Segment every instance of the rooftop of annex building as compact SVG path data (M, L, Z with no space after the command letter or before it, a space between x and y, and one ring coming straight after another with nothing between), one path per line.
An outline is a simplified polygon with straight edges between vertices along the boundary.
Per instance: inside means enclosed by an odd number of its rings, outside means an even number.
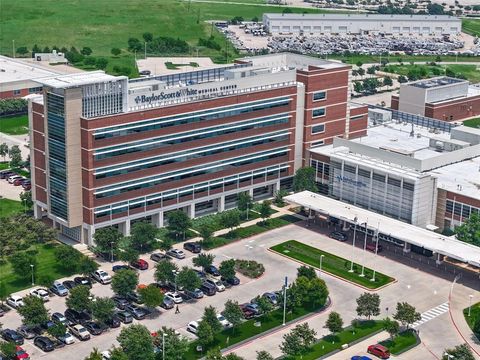
M53 76L60 74L60 72L55 72L49 69L47 69L37 64L27 63L20 60L0 55L0 85L3 84L20 81L34 80L39 78L43 78Z

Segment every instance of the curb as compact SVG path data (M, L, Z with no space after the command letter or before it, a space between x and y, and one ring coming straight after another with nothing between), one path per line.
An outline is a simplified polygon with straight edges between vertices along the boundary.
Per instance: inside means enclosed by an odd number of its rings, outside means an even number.
M380 287L374 289L368 288L364 286L343 278L337 275L331 273L322 269L322 273L325 273L333 277L345 282L361 288L367 291L374 292L375 292L379 291L388 286L398 282L398 280L394 278L393 277L394 280ZM304 265L312 267L316 269L319 269L316 267L308 264L301 261L282 254L270 248L266 249L273 253L298 263Z

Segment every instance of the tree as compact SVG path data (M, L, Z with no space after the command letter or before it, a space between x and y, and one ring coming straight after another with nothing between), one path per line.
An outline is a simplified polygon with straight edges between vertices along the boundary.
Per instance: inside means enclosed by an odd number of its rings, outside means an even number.
M386 76L383 79L383 85L388 87L393 85L393 81L390 77Z
M376 91L380 84L377 78L369 78L364 80L363 81L363 87L365 91L372 92L376 92Z
M378 316L380 313L380 298L378 294L376 294L365 292L360 297L356 299L357 305L356 311L358 316L366 316L370 321L371 316Z
M157 331L157 335L154 340L155 346L159 349L165 349L165 359L174 360L184 360L185 355L188 351L189 345L188 339L176 333L175 329L164 327ZM157 354L157 359L161 359L160 358ZM165 340L165 344L163 344L163 340ZM162 335L165 334L165 337Z
M77 272L87 277L99 268L99 264L93 260L85 256L81 258L81 259L77 266Z
M0 341L0 353L4 355L7 359L14 359L16 355L16 344L13 342L2 341L1 343Z
M151 285L148 286L143 288L139 288L138 292L146 307L150 308L154 308L160 305L163 301L164 296L160 289L158 287Z
M356 64L357 67L361 68L363 65L364 64L360 61L359 60Z
M257 297L255 300L255 301L259 307L260 312L265 315L267 315L273 310L273 306L271 302L269 300L262 296L257 296Z
M121 51L119 48L112 48L111 50L111 54L114 56L116 56L120 55Z
M153 39L153 34L149 32L144 32L142 36L145 42L151 42Z
M217 317L217 313L215 308L212 306L207 306L209 307L205 307L201 322L207 322L214 333L220 332L222 330L222 326L220 322Z
M22 162L22 158L21 151L18 145L14 145L10 148L9 155L10 161L10 165L12 168L16 168L20 167Z
M322 279L316 277L310 280L308 292L308 297L309 301L312 305L314 307L318 305L324 305L327 299L329 293L326 284Z
M408 80L404 75L400 75L398 78L399 83L404 83L408 82Z
M89 311L91 309L92 303L89 286L80 285L70 289L69 294L66 300L66 304L68 308L70 308L79 312L85 311Z
M129 360L129 357L123 351L121 347L113 347L110 351L110 360Z
M113 317L115 309L115 303L111 298L107 297L100 297L95 299L92 303L91 309L93 318L99 322L100 324L105 325L109 319Z
M108 62L108 60L107 59L103 57L100 57L96 59L96 61L95 66L99 69L103 70L107 68Z
M168 236L164 236L158 245L158 247L160 250L167 251L171 248L173 244L173 240L169 237Z
M111 286L114 293L121 296L125 296L130 293L134 291L138 284L138 277L137 273L133 270L129 269L124 269L115 273L112 278Z
M478 246L480 246L480 214L475 212L470 213L470 217L465 220L462 225L455 227L455 233L458 239L465 242Z
M102 360L104 359L102 355L97 348L93 348L93 351L83 360Z
M305 167L297 170L294 176L293 183L293 190L296 192L304 191L306 190L314 192L318 191L316 183L315 174L315 170L311 167Z
M283 189L279 189L281 190L276 191L274 195L274 202L276 206L282 207L285 205L285 201L282 199L289 193L285 190Z
M31 277L32 271L35 273L37 269L37 260L35 255L31 253L24 251L19 252L15 252L9 257L9 261L15 273L20 277L25 279ZM30 266L33 265L33 268Z
M228 300L225 304L225 308L222 314L232 325L234 331L236 327L241 324L244 318L243 313L237 301Z
M156 238L158 230L153 224L148 222L143 221L135 223L132 227L131 230L130 242L133 247L141 253L151 250L156 242Z
M3 159L3 161L5 161L5 157L8 155L9 149L7 144L6 143L2 143L1 145L0 143L0 155Z
M30 209L33 205L32 196L31 191L25 191L20 193L20 199L25 208L26 208Z
M185 233L191 226L191 219L183 211L179 210L175 210L168 213L167 217L168 223L167 228L171 231L177 234L183 233L183 237L185 238Z
M354 84L354 91L357 93L361 93L363 90L363 84L359 81L355 81Z
M142 49L142 45L140 41L136 38L129 38L128 41L128 49L132 52L139 51Z
M211 225L207 223L203 224L202 225L198 231L200 236L202 239L203 243L208 243L211 239L214 233L214 231Z
M303 323L305 324L298 325L288 333L283 336L283 341L280 347L283 354L287 356L296 356L304 354L308 349L315 341L316 332L312 329L310 329L307 323Z
M119 245L123 237L122 233L119 232L116 228L112 227L105 227L99 229L95 231L93 238L95 246L94 249L97 254L106 254L106 253L110 254L109 259L114 257L111 255L118 253Z
M274 360L274 358L271 354L266 351L262 350L263 351L257 351L257 353L256 360Z
M363 76L365 75L365 70L362 68L360 68L357 70L358 74L358 75Z
M343 325L343 321L339 313L335 312L331 312L329 315L327 320L325 326L330 332L334 334L340 332L342 329Z
M178 270L178 267L173 263L170 260L164 259L157 263L157 264L155 268L155 272L154 276L156 281L162 284L165 284L169 282L174 282L175 280L175 272L179 271Z
M96 64L96 58L92 57L86 57L84 60L84 64L87 65L88 65L92 66Z
M83 255L79 251L72 247L67 245L60 245L55 247L54 252L55 258L58 265L62 268L66 270L77 269L78 264L81 260Z
M233 259L229 259L221 262L219 267L219 271L222 277L227 280L230 280L234 278L236 273L235 268L235 260Z
M228 354L222 358L224 359L222 360L245 360L244 358L234 353L230 353Z
M452 359L459 360L475 360L475 357L470 348L467 344L461 344L463 345L459 345L454 348L450 349L445 349L444 354L442 358L442 360L448 360Z
M393 340L395 336L397 336L400 330L399 328L399 324L397 321L393 320L392 320L388 317L383 320L383 326L384 330L388 332L392 340Z
M47 331L50 335L56 338L63 336L66 332L67 330L66 326L60 323L55 323L55 325L49 327Z
M318 277L314 268L310 266L302 265L297 270L297 277L299 277L303 276L310 280L313 279Z
M129 241L128 243L128 247L118 252L118 258L122 261L126 263L132 263L139 259L139 253L137 250L130 246Z
M396 308L396 312L393 317L396 320L400 321L400 323L408 329L409 325L414 323L417 321L421 320L421 315L420 313L416 311L415 307L414 307L406 302L401 302L403 303L398 302Z
M372 66L367 68L367 73L371 75L374 75L376 71L376 70L375 66Z
M238 195L238 202L237 206L240 211L245 212L246 216L247 221L249 216L249 211L253 206L253 202L251 197L249 193L247 192L243 192Z
M43 300L37 297L31 296L27 296L23 298L24 306L17 308L18 313L22 316L22 321L24 325L31 326L39 326L43 324L49 320L48 310L45 307Z
M234 210L227 211L222 213L221 216L221 222L226 228L230 228L232 230L236 227L240 225L241 222L240 217L240 213L238 210L234 209Z
M197 331L197 335L199 343L204 347L205 347L212 343L214 339L214 332L209 323L205 321L200 321Z
M82 55L87 56L91 55L93 51L92 50L90 47L83 47L80 52Z
M187 290L192 291L200 287L202 283L202 281L194 270L186 266L181 269L177 275L177 284Z
M260 207L260 211L259 212L262 219L265 224L267 223L267 221L271 214L271 202L268 200L264 200L266 201L263 201Z
M207 268L211 266L213 262L215 257L213 254L205 253L199 253L197 257L193 258L192 262L194 266L201 267L205 272Z
M477 318L474 324L473 331L475 335L476 333L477 338L480 338L480 317L477 317Z
M220 350L217 346L216 348L210 349L207 353L205 357L205 360L222 360L224 359Z
M22 47L18 47L16 50L16 53L20 55L24 55L28 53L29 52L27 47L23 46Z
M131 325L122 329L117 339L123 351L128 357L129 360L152 360L155 358L153 340L149 330L144 325Z

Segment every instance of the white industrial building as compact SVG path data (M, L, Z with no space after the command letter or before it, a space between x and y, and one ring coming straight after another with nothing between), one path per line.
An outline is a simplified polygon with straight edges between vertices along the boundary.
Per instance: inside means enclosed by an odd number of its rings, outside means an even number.
M272 35L288 34L297 35L348 34L422 35L427 36L456 35L461 32L461 20L455 17L446 15L395 15L373 14L279 14L267 13L263 15L263 23L268 32Z

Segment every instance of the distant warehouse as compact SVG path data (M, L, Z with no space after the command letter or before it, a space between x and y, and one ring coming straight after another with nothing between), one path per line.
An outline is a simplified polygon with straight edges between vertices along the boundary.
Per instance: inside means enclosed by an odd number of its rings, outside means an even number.
M428 36L455 35L461 33L461 20L455 17L446 15L393 15L371 14L279 14L267 13L263 15L263 23L268 32L272 35L288 34L297 35L346 34L365 34L408 35L412 34Z

